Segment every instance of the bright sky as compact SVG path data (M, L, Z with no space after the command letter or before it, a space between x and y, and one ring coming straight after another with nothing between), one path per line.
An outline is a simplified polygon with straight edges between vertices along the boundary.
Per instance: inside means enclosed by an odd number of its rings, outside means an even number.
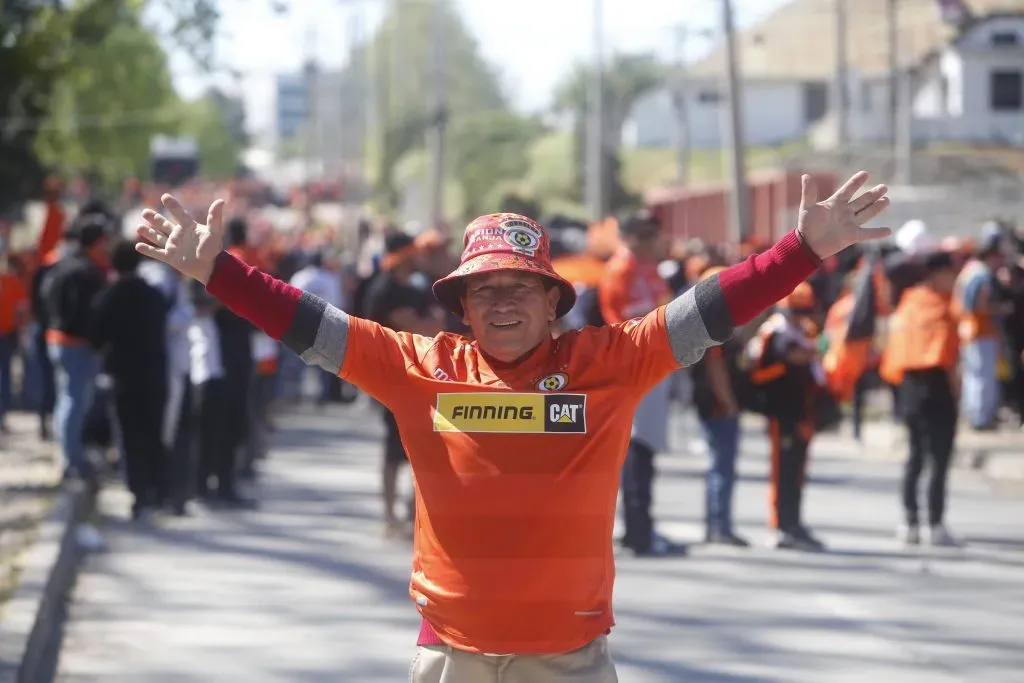
M244 94L250 130L262 135L273 126L274 75L297 71L312 49L326 68L338 68L347 52L349 18L362 10L370 32L377 23L387 0L291 0L293 10L284 17L273 14L271 0L221 0L222 34L217 47L223 63L246 74L237 85ZM574 63L592 58L593 50L593 0L449 0L457 3L471 32L478 38L484 58L499 68L504 86L518 109L531 112L548 105L552 90ZM674 54L673 27L683 23L695 30L720 26L720 0L603 0L606 51L654 51L670 60ZM171 61L177 87L186 96L195 96L211 83L208 78L197 76L186 56L177 53ZM781 4L785 0L733 0L739 25L754 21ZM710 43L694 38L687 54L692 57L708 49Z

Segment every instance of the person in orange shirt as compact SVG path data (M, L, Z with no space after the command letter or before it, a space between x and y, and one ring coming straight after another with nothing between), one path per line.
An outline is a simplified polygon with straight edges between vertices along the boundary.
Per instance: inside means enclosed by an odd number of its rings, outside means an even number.
M932 545L950 546L959 544L944 524L947 476L954 445L958 415L959 378L957 364L960 348L956 319L951 309L951 299L958 271L951 254L937 251L925 258L924 269L926 274L923 282L905 291L892 317L880 371L885 380L900 387L904 421L907 427L909 451L904 473L902 492L905 521L899 530L899 537L907 544L918 544L921 540L917 488L926 461L930 470L927 500L929 531L927 539Z
M29 308L28 294L20 276L12 270L8 255L1 255L0 260L0 432L7 432L5 419L6 413L11 407L12 392L11 363L19 342L19 332L26 320Z
M666 378L650 388L637 407L627 454L622 473L622 489L624 532L621 542L622 546L637 556L685 555L686 546L672 541L655 532L651 510L653 499L652 492L655 475L655 454L668 450L667 431L670 413L670 379ZM648 212L642 210L622 222L620 228L622 244L606 265L598 290L601 314L607 324L620 324L646 315L672 300L672 293L656 268L666 254L667 246L659 221Z
M810 177L805 177L800 225L769 250L704 281L639 319L552 336L551 325L573 307L575 290L551 268L549 233L534 221L515 214L491 214L474 219L465 230L460 266L432 286L435 298L472 328L474 340L444 332L431 337L395 331L343 312L248 265L223 250L223 202L214 202L205 225L199 225L170 194L162 198L176 223L146 210L137 249L204 283L211 295L307 360L354 383L393 411L417 482L416 526L410 594L423 620L410 679L414 683L460 682L607 683L617 680L606 639L614 622L611 605L614 576L613 529L620 472L629 442L633 414L644 394L675 370L698 361L706 349L726 341L734 329L789 292L830 255L858 241L889 233L860 227L887 207L884 185L854 196L868 176L861 172L830 198L818 202Z

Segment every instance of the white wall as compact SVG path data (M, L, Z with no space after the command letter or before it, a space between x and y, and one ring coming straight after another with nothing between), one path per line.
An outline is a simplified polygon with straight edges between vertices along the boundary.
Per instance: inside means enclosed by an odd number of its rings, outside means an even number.
M805 133L803 84L798 82L754 82L745 83L743 95L745 137L748 145L769 146L802 139ZM675 145L678 139L678 121L669 90L664 89L647 94L638 101L624 127L623 144L627 147L666 147ZM685 94L686 114L690 145L697 148L722 146L727 140L727 114L724 104L724 89L717 81L688 82Z
M919 141L947 141L977 143L1024 145L1024 109L1013 111L993 111L990 104L991 72L1001 70L1024 72L1024 17L1001 17L978 25L954 45L947 46L936 59L920 73L913 99L914 122L913 129L914 138ZM889 85L886 75L877 74L865 78L859 93L862 105L852 114L851 133L855 140L866 142L882 141L889 138L890 122L888 111ZM1016 33L1020 44L1014 46L994 46L991 42L993 33Z

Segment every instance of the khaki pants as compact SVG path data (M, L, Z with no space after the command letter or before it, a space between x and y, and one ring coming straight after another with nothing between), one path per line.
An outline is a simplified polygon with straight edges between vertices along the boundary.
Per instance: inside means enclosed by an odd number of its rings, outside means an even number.
M506 655L494 656L465 652L446 646L428 646L419 648L410 668L410 683L617 683L618 679L608 648L606 636L601 636L583 648L561 655Z

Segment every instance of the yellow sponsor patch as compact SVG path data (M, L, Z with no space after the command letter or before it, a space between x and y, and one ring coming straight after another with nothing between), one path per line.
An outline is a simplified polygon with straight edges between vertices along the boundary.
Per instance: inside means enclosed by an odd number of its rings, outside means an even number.
M443 393L437 395L437 402L434 413L434 430L438 432L490 433L586 433L585 394L526 393Z

